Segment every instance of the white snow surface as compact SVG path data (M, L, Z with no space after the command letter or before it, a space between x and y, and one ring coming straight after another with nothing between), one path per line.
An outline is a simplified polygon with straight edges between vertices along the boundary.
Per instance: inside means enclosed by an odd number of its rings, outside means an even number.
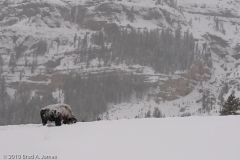
M149 119L139 119L111 121L88 122L82 123L77 123L73 125L64 125L60 127L50 126L52 125L44 126L40 124L36 124L13 126L0 126L0 159L4 159L4 155L37 156L57 156L57 160L65 160L69 159L74 160L156 160L162 159L167 160L240 160L239 152L240 142L240 116L230 116L228 117L199 117L177 118Z

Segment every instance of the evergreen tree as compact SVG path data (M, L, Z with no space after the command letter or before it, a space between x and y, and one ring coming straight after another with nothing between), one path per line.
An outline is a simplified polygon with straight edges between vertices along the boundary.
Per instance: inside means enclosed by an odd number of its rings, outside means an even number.
M38 43L36 50L35 49L36 55L41 55L42 56L46 54L44 53L46 53L48 49L48 45L46 40L40 40Z
M206 98L206 94L207 93L203 92L202 101L202 110L205 110L207 105L206 102L207 96Z
M151 118L151 111L149 109L148 111L145 115L145 118Z
M218 17L214 19L215 21L216 31L219 31L220 27L219 21Z
M35 66L34 58L31 66L31 72L33 75L35 68L34 64Z
M0 91L0 99L3 104L4 104L4 99L6 92L6 81L4 75L1 80Z
M12 66L14 68L16 65L16 61L14 53L11 53L10 56L9 66Z
M3 68L4 67L0 66L0 77L3 72Z
M219 99L222 106L224 102L224 97L223 96L224 94L222 90L219 96Z
M28 65L28 61L26 57L25 58L25 65L23 66L27 67Z
M225 83L224 89L224 93L227 94L229 89L228 84L229 83Z
M4 61L3 60L2 55L0 55L0 66L3 66L4 65Z
M162 114L158 107L155 107L153 114L153 117L158 118L162 118Z
M240 109L240 102L239 98L236 98L234 94L231 94L228 98L226 102L223 104L222 109L220 112L221 117L222 116L229 115L238 115L240 114L236 112Z
M193 19L190 19L189 24L192 28L192 24L193 26L192 22L193 23L192 20Z
M73 39L74 45L74 47L76 47L77 35L76 33Z

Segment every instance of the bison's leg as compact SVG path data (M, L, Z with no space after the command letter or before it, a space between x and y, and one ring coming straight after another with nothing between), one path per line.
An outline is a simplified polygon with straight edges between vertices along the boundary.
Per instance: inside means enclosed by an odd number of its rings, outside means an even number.
M69 124L68 121L64 120L63 121L64 124Z
M57 126L61 126L61 117L60 119L59 117L55 119L55 125Z
M63 124L69 124L69 118L65 117L63 117Z
M42 119L42 123L44 127L47 123L47 120Z

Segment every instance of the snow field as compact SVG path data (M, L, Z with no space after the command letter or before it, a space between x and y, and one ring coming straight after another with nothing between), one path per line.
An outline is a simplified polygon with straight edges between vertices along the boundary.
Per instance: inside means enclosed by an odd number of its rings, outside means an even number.
M79 159L84 160L142 160L153 159L176 160L238 160L240 156L238 152L240 145L240 116L230 116L228 117L200 117L178 118L152 119L143 119L93 122L89 123L79 123L72 125L64 125L60 127L56 127L52 125L44 126L40 124L33 125L5 126L0 127L0 160L5 155L11 154L28 155L46 155L57 156L57 160L64 160L68 159L75 160Z

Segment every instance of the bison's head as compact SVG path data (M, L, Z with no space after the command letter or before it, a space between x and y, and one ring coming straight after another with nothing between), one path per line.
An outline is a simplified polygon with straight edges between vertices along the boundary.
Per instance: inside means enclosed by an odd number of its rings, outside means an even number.
M41 109L40 114L42 118L46 118L49 117L50 113L49 112L50 110L46 108L47 109Z
M76 123L77 121L77 120L73 115L70 119L69 117L69 122L72 123Z
M58 118L60 116L60 112L56 110L53 110L51 115L55 118Z

